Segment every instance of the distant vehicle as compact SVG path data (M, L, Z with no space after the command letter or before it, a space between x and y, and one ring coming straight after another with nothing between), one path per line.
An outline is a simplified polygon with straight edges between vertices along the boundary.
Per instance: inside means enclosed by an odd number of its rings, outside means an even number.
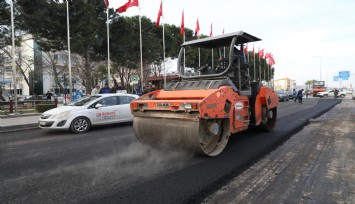
M64 130L69 130L74 133L83 133L89 130L91 126L133 121L133 116L130 110L130 102L139 97L138 95L118 93L114 94L98 94L83 98L68 105L52 109L47 111L42 114L39 120L39 127L43 129Z
M313 97L319 96L316 94L319 92L324 92L326 91L325 82L326 81L313 81L312 88Z
M287 93L289 97L289 99L294 99L293 90L288 91Z
M278 96L279 100L279 101L283 101L284 102L289 101L289 94L288 94L283 90L277 90L275 91Z
M330 97L334 97L334 90L329 90L331 91L318 92L317 95L319 97L325 98ZM341 90L339 90L338 95L338 97L343 98L346 96L346 92L345 92Z
M348 94L352 94L353 92L353 90L351 89L345 89L344 91Z
M355 100L355 90L353 90L352 95L352 99Z

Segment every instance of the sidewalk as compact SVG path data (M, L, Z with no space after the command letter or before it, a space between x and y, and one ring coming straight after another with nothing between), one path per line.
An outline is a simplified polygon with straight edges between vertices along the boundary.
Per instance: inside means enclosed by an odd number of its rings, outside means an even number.
M12 115L4 116L0 117L0 133L3 132L18 131L16 130L31 129L37 127L38 127L38 121L40 117L41 114L39 113L33 113L31 114Z

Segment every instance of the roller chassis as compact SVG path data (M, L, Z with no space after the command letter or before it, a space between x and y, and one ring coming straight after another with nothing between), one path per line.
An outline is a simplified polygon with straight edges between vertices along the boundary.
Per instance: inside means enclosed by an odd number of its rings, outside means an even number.
M178 71L183 81L168 84L165 89L151 92L142 96L131 103L131 110L134 116L134 121L133 125L135 134L140 142L156 147L180 148L210 156L215 156L221 153L227 144L231 134L246 130L251 126L257 126L269 131L274 128L277 116L278 97L274 91L258 82L250 82L248 67L242 60L240 56L236 57L234 49L237 44L243 50L243 43L261 40L242 31L234 33L187 42L182 45L178 60ZM185 67L183 57L183 51L187 46L212 48L230 46L228 57L214 67L212 62L212 68L207 65L196 69L198 74L193 76L184 74Z

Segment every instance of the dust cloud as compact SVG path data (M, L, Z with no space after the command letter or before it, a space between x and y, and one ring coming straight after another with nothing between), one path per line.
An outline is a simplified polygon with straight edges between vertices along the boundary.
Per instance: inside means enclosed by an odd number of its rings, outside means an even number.
M98 158L85 163L83 170L87 171L92 179L92 185L103 182L107 179L118 179L122 182L128 182L131 180L135 180L138 178L148 178L168 173L182 168L187 165L198 161L193 160L194 154L185 152L169 151L164 151L155 149L137 142L135 142L107 156Z

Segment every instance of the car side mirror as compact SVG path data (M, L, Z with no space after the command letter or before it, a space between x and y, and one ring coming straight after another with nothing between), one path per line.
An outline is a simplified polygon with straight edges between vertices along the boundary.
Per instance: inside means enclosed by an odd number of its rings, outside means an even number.
M95 105L95 109L100 109L98 108L103 107L103 105L99 103Z

